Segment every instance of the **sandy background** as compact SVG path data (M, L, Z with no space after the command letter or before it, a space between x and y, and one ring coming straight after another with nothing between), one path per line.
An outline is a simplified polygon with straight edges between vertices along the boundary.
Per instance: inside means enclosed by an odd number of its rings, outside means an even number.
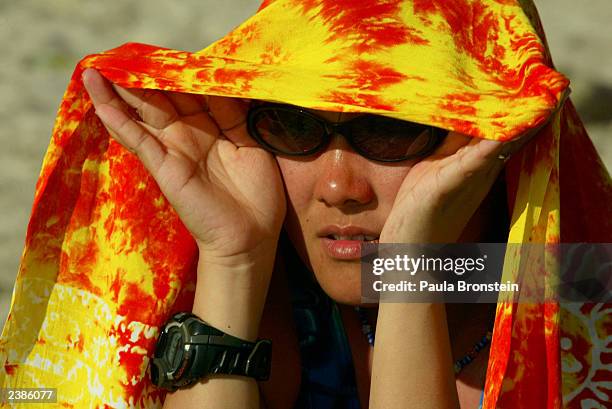
M23 245L37 177L49 139L56 111L73 69L79 59L88 54L112 48L125 42L133 41L192 51L199 50L224 34L255 11L260 0L185 0L173 2L158 0L103 1L89 0L0 0L0 136L0 143L5 148L0 151L0 326L5 319ZM573 98L608 168L612 167L612 0L536 0L558 69L572 79Z

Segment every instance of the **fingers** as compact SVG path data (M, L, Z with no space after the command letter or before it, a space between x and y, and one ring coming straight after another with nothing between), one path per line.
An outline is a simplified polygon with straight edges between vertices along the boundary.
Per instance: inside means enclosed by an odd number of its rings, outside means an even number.
M488 160L497 159L502 163L505 161L500 158L508 158L519 150L537 135L541 128L531 130L522 136L509 141L503 142L476 138L455 132L449 132L442 144L432 153L431 157L437 159L447 157L449 162L457 159L450 156L458 154L464 155L463 151L470 149L472 145L477 146L476 152L482 160ZM483 140L483 143L478 142Z
M112 137L129 150L134 152L133 141L142 139L142 131L146 131L161 143L160 147L166 152L178 153L191 159L197 161L204 157L216 139L220 132L212 119L205 111L205 100L199 96L184 93L137 89L129 89L112 84L103 77L95 69L87 69L83 75L83 82L92 99L96 112L105 112L107 121L103 121ZM109 105L121 111L121 115L117 112L99 109L105 105ZM129 132L129 135L119 133L117 126L121 126L122 132ZM135 108L140 117L129 111ZM113 121L113 126L109 125L108 120ZM119 121L126 121L131 118L131 123Z
M460 136L454 132L450 132L447 138L451 140L439 147L435 154L451 154L440 161L443 165L439 171L438 176L441 181L445 181L450 190L454 187L461 186L462 182L469 179L476 183L487 185L493 182L504 167L507 160L526 145L538 134L542 127L532 129L522 136L506 142L468 137L464 135ZM465 137L469 139L468 143L461 146L465 141Z
M115 138L128 149L136 154L144 165L151 173L155 177L165 158L166 153L160 142L130 117L124 111L109 104L100 104L96 109L96 113L107 128L114 133Z
M505 162L498 157L505 146L503 142L498 141L474 138L458 155L457 165L460 172L464 175L470 175L476 173L480 173L488 175L503 168Z
M169 126L179 118L179 114L170 100L161 92L155 90L143 89L127 89L114 84L112 86L118 95L129 105L136 109L143 121L153 127L159 129L163 129Z
M469 143L459 147L455 152L440 161L440 166L436 173L436 181L441 188L439 192L442 197L453 197L466 205L473 201L479 202L489 189L505 166L507 159L528 143L539 130L532 130L526 136L506 142L476 138L470 138ZM448 146L450 151L460 144L461 137L450 142ZM453 195L459 192L459 196ZM440 150L444 152L444 148Z
M204 98L198 95L166 91L125 88L109 82L95 70L89 69L83 73L83 80L97 111L105 104L114 107L117 111L103 110L105 116L103 121L114 138L128 149L135 152L135 145L152 148L152 143L145 140L144 135L151 136L154 141L158 142L158 148L167 154L179 154L196 162L207 154L219 136L223 135L238 147L258 147L259 145L249 136L246 124L249 102L241 99L220 97L212 97ZM133 107L140 118L130 111Z
M142 127L129 116L126 105L113 90L109 82L105 79L94 69L86 69L83 74L83 83L92 100L96 113L114 139L139 157L145 167L154 174L164 160L166 153L162 145Z
M167 91L165 95L169 98L178 114L182 116L189 116L208 111L207 104L203 96L179 92Z
M203 99L196 95L185 93L169 91L160 91L148 89L129 89L113 84L114 89L120 97L136 110L144 122L153 127L159 129L166 128L181 117L201 114L205 114L207 109L206 104Z
M457 149L455 153L448 156L441 161L441 166L436 175L439 185L444 193L449 193L459 189L464 190L467 182L472 186L478 185L488 188L492 183L500 172L504 165L504 161L497 159L504 143L498 141L494 141L476 138L469 138L470 142Z
M96 107L102 104L109 104L119 109L125 107L125 103L120 99L112 89L108 81L94 69L88 68L83 72L82 77L84 85L90 96L94 105Z
M449 156L454 154L462 147L468 144L473 138L466 135L451 131L447 135L442 143L436 149L431 156L438 157L444 157Z
M507 142L503 143L498 141L483 140L483 139L471 137L466 135L451 131L446 137L442 144L431 154L435 158L444 158L443 160L447 162L455 162L457 158L467 154L473 155L474 151L480 159L486 161L494 157L497 158L501 151L505 151L509 146ZM471 146L476 146L475 150Z
M249 103L236 98L229 98L225 97L211 96L208 100L209 111L223 134L238 147L255 147L260 146L248 135L247 124L247 115L249 107Z

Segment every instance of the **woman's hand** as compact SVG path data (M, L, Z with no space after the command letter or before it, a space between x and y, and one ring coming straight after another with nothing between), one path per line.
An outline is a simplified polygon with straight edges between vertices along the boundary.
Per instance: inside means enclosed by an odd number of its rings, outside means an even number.
M206 98L197 95L141 89L127 89L111 84L94 69L87 69L83 75L84 84L93 102L97 114L113 137L125 147L139 157L198 244L201 256L213 263L230 264L239 257L247 261L270 251L274 252L285 212L285 198L280 174L273 156L262 149L249 136L246 130L245 119L248 104L238 99L217 97ZM135 119L134 108L140 117Z
M518 150L530 137L525 137L506 143L472 138L451 132L440 147L430 156L414 165L407 174L399 190L390 213L381 233L380 243L449 243L457 241L468 222L487 194L504 165L503 158ZM370 401L370 408L459 408L459 401L453 373L451 348L444 303L390 303L382 302L379 307L376 333Z
M457 241L468 222L487 194L504 165L504 161L498 157L506 157L521 147L529 137L525 137L509 142L501 142L468 137L451 131L442 144L432 155L417 163L409 170L399 190L390 213L383 228L380 241L391 243L448 243Z
M156 181L165 196L195 239L199 248L198 273L193 312L210 325L242 339L253 341L257 338L258 328L271 275L277 243L285 213L286 205L280 172L272 155L261 149L247 134L245 123L247 104L237 99L214 97L206 99L196 95L140 89L127 89L111 84L92 68L83 73L83 80L98 116L115 139L138 157ZM218 406L221 401L225 407L257 407L260 400L257 383L251 378L227 376L219 378L212 377L190 389L180 390L167 396L164 407ZM135 119L134 108L140 117Z

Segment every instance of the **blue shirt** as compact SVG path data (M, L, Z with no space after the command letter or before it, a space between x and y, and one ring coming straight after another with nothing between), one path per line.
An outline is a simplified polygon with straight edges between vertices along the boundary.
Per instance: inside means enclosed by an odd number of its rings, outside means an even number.
M338 306L320 287L311 273L298 260L294 253L293 264L288 261L292 259L287 257L287 278L291 294L292 308L300 350L302 369L302 381L297 402L293 409L360 409L350 346L342 322ZM483 393L478 409L482 407Z

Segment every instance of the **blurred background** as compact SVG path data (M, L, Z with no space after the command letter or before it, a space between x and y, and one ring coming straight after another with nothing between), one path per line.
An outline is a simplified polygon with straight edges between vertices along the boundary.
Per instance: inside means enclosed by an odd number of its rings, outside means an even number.
M85 55L109 49L130 41L146 43L176 49L194 51L201 49L223 35L256 11L261 0L184 0L173 2L162 0L118 0L110 1L88 0L0 0L0 137L0 144L5 147L0 152L0 325L4 324L23 246L37 178L50 136L57 109L76 63ZM572 0L536 0L557 68L572 80L572 98L609 170L612 166L612 0L590 0L583 2Z

